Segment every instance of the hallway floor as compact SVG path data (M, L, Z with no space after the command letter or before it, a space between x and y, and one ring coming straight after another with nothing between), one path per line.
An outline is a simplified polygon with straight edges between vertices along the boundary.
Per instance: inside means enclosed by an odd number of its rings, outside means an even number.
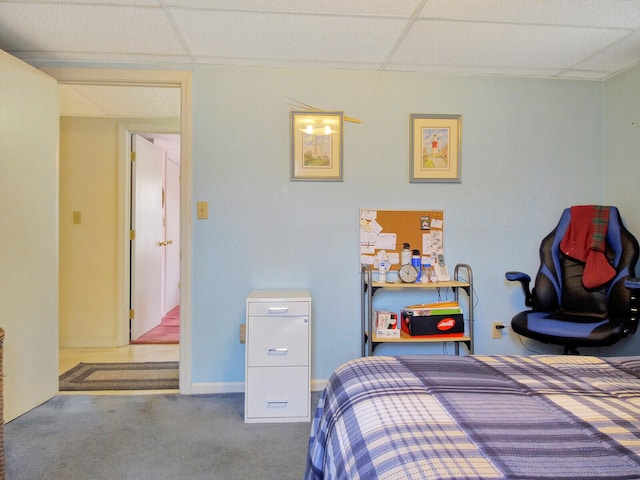
M62 374L80 363L138 362L171 361L179 361L179 344L145 344L141 345L128 345L123 347L105 348L59 348L59 374ZM155 391L146 390L142 391L111 391L91 392L92 395L97 394L103 395L116 394L120 395L127 394L142 394L176 392L178 390L169 390ZM88 392L58 392L62 395L77 394L84 394Z
M148 332L136 339L131 341L132 344L175 344L179 343L180 335L180 306L178 305L172 309L161 319L160 324Z

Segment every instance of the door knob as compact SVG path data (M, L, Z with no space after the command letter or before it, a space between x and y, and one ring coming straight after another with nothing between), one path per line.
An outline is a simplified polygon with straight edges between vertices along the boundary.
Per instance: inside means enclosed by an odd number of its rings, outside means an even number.
M173 241L171 240L167 240L169 241L164 241L158 242L158 245L162 247L163 246L165 246L173 244Z

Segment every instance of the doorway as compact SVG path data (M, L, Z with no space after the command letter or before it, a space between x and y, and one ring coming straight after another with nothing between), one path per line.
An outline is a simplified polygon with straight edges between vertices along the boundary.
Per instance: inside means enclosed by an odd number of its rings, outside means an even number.
M130 251L131 255L130 292L130 343L135 344L179 344L180 310L180 135L139 132L130 133L131 163L131 232Z
M191 216L189 206L191 202L191 152L190 148L191 116L191 76L189 72L155 72L81 69L49 69L45 71L58 80L59 84L84 85L101 85L131 87L160 87L176 88L180 90L181 108L178 125L181 136L181 153L180 174L181 178L180 201L180 242L181 246L180 289L181 324L180 333L180 393L190 393L191 387L191 347L189 343L191 295L190 288L190 243L183 240L190 237L190 220ZM119 202L117 216L117 271L116 302L119 315L124 321L115 326L113 335L105 341L122 346L127 345L129 341L129 294L129 285L128 274L129 268L128 249L129 219L128 202ZM117 176L117 190L120 198L126 197L130 173L120 165ZM118 129L121 138L129 130L135 130L124 123ZM160 131L157 127L171 122L152 122L155 128L145 131ZM96 343L105 342L103 338Z

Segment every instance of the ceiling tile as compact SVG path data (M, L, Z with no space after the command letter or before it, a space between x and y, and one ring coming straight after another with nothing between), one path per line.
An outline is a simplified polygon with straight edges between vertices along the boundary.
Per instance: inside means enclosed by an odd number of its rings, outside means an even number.
M576 68L588 70L598 70L616 73L632 66L638 63L638 56L640 41L640 32L636 32L624 37L619 41L583 61L576 64Z
M444 19L500 23L541 24L571 26L584 26L607 27L634 29L640 27L640 10L637 0L561 0L547 1L515 0L430 0L421 13L420 18Z
M175 21L182 31L193 55L206 57L271 60L331 61L346 62L382 62L406 24L404 20L386 20L360 17L352 18L316 15L298 15L236 12L180 10L174 13Z
M187 53L173 32L172 27L163 11L159 8L109 7L102 5L60 5L28 3L0 3L0 48L11 50L73 52L127 53L132 52L151 54L183 54Z
M281 67L434 72L451 72L455 74L506 75L602 79L640 63L640 0L251 0L0 0L0 48L37 66L66 62L76 62L93 65L118 64L154 65L199 63Z
M417 21L392 58L390 63L406 65L463 66L475 67L490 66L501 68L568 68L578 59L587 58L594 50L598 50L620 39L624 32L608 29L591 29L585 30L571 27L527 26L518 26L507 24L481 24L461 22L429 21ZM555 47L559 44L563 45L562 49Z

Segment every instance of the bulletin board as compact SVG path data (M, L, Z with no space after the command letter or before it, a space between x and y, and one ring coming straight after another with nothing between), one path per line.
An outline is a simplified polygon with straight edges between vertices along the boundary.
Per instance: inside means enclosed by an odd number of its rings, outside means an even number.
M362 265L370 265L374 268L378 268L380 259L385 255L391 264L390 270L397 270L400 265L400 254L404 243L410 243L410 250L419 250L423 259L431 259L434 264L436 254L444 254L444 212L440 210L418 210L402 211L361 209L359 222L360 232L360 256Z

